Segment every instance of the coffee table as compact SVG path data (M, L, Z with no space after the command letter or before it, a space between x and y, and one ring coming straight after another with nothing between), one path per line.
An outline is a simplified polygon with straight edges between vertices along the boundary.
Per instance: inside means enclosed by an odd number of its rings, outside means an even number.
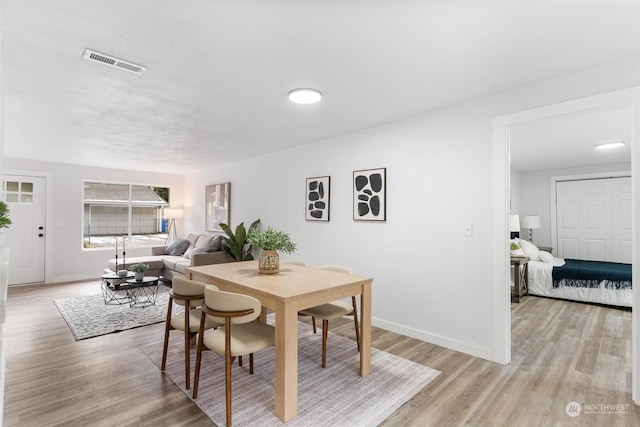
M155 305L158 292L159 282L159 277L153 276L145 276L142 280L130 279L126 280L126 284L120 287L125 289L130 300L130 307L146 307L150 305Z
M119 305L132 302L130 300L129 294L123 286L127 286L126 281L134 277L134 272L129 272L124 277L116 273L108 273L101 276L102 281L101 284L101 289L104 299L105 305Z

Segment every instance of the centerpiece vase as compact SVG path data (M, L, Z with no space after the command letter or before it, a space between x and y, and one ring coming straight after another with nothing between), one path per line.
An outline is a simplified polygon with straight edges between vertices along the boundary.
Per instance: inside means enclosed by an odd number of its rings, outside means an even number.
M142 281L144 278L144 272L135 272L134 276L136 281Z
M262 250L258 260L259 264L259 273L264 274L274 274L279 272L279 256L276 250Z

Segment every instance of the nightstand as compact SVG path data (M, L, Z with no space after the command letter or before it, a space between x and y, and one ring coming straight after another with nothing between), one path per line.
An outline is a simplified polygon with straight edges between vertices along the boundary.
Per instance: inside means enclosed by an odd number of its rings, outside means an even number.
M521 297L526 295L528 292L528 266L529 258L525 256L511 256L511 260L510 264L514 267L514 287L511 293L511 301L514 302L519 303Z

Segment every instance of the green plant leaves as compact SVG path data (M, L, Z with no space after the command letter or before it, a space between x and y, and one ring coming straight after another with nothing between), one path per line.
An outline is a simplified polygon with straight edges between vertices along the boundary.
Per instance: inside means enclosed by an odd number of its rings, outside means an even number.
M232 231L228 224L222 223L220 226L226 234L226 236L221 236L223 243L223 249L231 256L238 261L254 260L252 253L253 246L247 242L247 231L243 223L241 223L235 228L235 232ZM260 218L251 224L249 231L255 229L259 226Z

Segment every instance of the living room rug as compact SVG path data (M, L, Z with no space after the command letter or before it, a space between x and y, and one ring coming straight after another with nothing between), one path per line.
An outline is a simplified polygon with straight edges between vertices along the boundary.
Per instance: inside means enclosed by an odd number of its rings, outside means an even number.
M302 427L319 426L336 427L375 426L379 424L438 376L441 372L400 357L372 348L372 369L370 375L362 378L359 374L359 355L355 342L351 339L329 332L326 369L321 367L321 331L314 335L309 325L299 322L298 379L298 415L285 425ZM254 354L254 375L248 373L248 356L241 367L234 363L232 376L233 426L279 426L283 424L274 414L274 347ZM226 422L224 357L212 351L207 351L203 353L198 397L194 402L216 425L223 426ZM174 335L170 339L169 354L165 374L191 399L193 391L184 389L184 356L183 341ZM161 363L162 341L141 349L158 367ZM195 351L192 351L192 371L195 364Z
M148 325L165 321L168 301L168 294L169 288L163 285L160 286L155 304L143 308L139 307L130 308L129 304L115 305L106 305L101 294L53 300L56 306L69 327L76 341L95 337ZM182 312L182 308L174 306L174 313Z

